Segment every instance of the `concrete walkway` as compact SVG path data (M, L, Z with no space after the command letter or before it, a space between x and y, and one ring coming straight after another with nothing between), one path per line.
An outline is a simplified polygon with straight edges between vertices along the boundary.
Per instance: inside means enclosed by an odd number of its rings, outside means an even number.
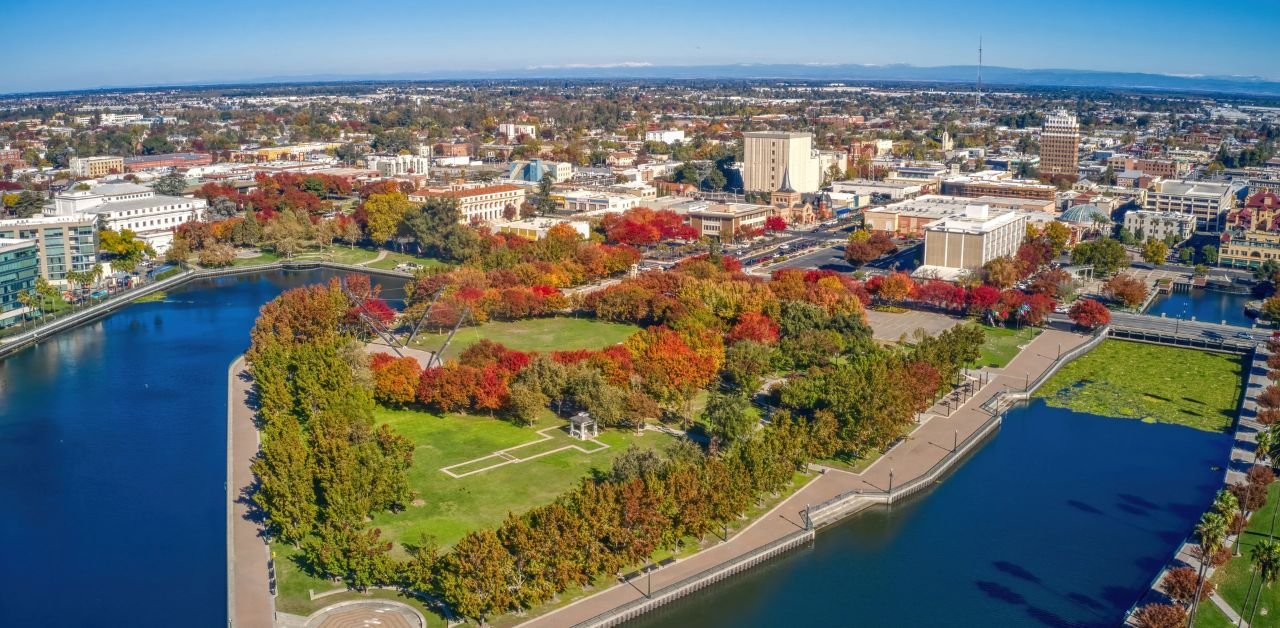
M1088 340L1087 336L1056 330L1046 330L1029 343L1005 369L989 369L987 384L947 416L948 410L940 404L924 413L921 424L909 436L861 473L831 470L817 477L789 498L725 542L713 546L695 555L653 572L650 585L647 577L615 585L520 625L531 628L556 628L574 625L609 610L642 598L649 586L656 590L759 548L803 528L802 513L808 505L815 505L838 495L857 489L883 491L888 489L891 473L896 487L925 473L951 452L956 441L962 441L980 428L991 416L978 407L996 393L1004 389L1022 390L1025 381L1033 381L1063 353Z
M362 262L355 264L357 266L367 266L371 264L379 262L385 259L388 255L388 251L384 249L380 249L376 257L372 259Z
M251 463L258 451L259 439L254 419L252 388L244 358L240 357L230 366L228 392L228 488L229 528L227 553L228 567L228 613L230 625L235 628L271 628L274 623L274 598L270 593L268 581L268 565L269 551L261 534L261 526L250 518L250 505L247 497L254 484Z

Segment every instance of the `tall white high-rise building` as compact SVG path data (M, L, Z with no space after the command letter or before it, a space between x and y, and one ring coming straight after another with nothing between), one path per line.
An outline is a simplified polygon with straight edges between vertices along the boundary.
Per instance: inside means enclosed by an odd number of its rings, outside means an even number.
M817 192L821 183L821 172L818 153L813 150L813 135L806 132L768 132L744 132L744 155L743 178L745 190L751 192L773 192L781 190L785 181L789 183L790 191L805 193Z

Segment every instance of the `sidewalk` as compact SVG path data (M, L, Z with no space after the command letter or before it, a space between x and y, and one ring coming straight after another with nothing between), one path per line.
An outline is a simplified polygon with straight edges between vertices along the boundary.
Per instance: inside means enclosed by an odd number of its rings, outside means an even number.
M230 366L228 389L228 496L229 522L227 555L228 567L228 609L229 625L235 628L271 628L274 623L274 599L268 586L268 563L269 551L260 534L260 526L249 518L249 507L245 496L254 483L251 464L258 451L258 435L250 402L252 389L244 359L240 357Z
M654 591L770 543L803 528L802 510L854 489L887 490L891 473L897 487L925 473L951 452L956 440L962 441L979 428L991 417L978 406L1004 389L1023 390L1024 381L1036 379L1063 353L1087 340L1087 336L1049 329L1033 339L1006 368L989 370L990 378L987 384L947 417L943 407L935 406L925 413L921 426L860 474L833 470L819 476L774 509L725 542L653 572L651 586ZM639 578L630 583L618 584L520 625L527 628L556 628L578 624L609 610L644 597L648 578Z

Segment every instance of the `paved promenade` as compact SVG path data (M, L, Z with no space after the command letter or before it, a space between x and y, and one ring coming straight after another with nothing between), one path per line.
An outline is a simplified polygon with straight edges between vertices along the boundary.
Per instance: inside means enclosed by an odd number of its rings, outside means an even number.
M946 407L936 406L922 415L922 424L910 435L864 471L858 474L832 469L813 480L777 507L726 541L652 573L652 590L659 589L761 547L803 528L802 510L851 490L886 491L891 473L895 487L922 475L950 453L956 440L962 441L979 428L991 417L978 406L1002 389L1022 390L1027 381L1033 381L1063 353L1086 341L1087 336L1056 330L1046 330L1029 343L1005 369L986 369L987 383L948 416ZM557 628L574 625L609 610L644 597L648 579L642 576L629 583L618 584L552 612L523 623L528 628Z
M260 534L261 529L258 523L249 519L249 505L245 496L254 481L250 465L258 450L258 435L254 421L255 414L251 402L252 387L242 356L232 364L229 373L228 408L229 431L228 456L230 527L228 542L228 601L230 625L236 628L272 628L274 621L274 599L269 590L268 579L268 550Z

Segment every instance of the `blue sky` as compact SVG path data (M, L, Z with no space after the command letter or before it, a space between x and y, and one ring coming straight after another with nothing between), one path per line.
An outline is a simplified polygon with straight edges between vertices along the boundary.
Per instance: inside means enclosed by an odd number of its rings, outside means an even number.
M938 65L975 63L977 35L984 34L986 64L1026 68L1065 68L1185 74L1255 75L1280 80L1280 52L1267 32L1280 22L1280 0L1233 0L1208 4L1186 0L981 2L949 0L880 1L876 0L596 1L421 0L369 3L327 0L133 0L0 0L0 59L0 93L317 74L353 74L630 63L685 65L733 63L848 63Z

